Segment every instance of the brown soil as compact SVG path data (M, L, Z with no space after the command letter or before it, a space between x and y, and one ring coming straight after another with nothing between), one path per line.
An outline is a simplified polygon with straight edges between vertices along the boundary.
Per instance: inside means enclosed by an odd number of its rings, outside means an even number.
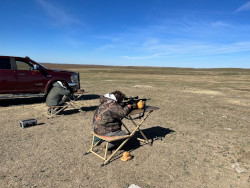
M233 69L218 69L210 70L153 68L113 67L84 66L70 67L66 65L62 68L80 71L81 85L87 92L76 104L85 112L84 114L69 108L61 115L48 119L46 115L46 107L42 98L4 99L0 101L0 111L1 115L0 128L0 187L108 187L112 188L127 187L133 183L141 187L188 187L192 188L219 187L235 187L246 188L250 187L250 94L250 75L249 70ZM102 160L92 154L84 155L91 145L91 124L94 111L99 104L99 96L117 89L122 91L128 96L139 96L143 98L151 98L146 104L159 107L160 109L152 113L141 128L152 143L152 146L133 141L126 147L135 158L126 162L121 161L121 153L107 165L101 168ZM22 129L19 124L19 120L34 118L38 119L38 125ZM133 125L127 120L123 121L132 129ZM54 68L63 67L55 65L49 65Z

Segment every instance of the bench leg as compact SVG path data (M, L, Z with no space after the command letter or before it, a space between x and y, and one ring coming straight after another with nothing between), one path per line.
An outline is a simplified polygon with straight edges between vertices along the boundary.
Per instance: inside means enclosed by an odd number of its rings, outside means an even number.
M107 159L107 155L109 142L106 142L105 152L104 159L106 160Z
M101 139L94 144L95 135L93 135L91 146L91 148L83 155L85 155L91 152L92 153L99 157L100 158L104 160L106 160L108 147L108 143L107 143L105 152L105 156L104 157L100 155L93 150L93 148L99 144L102 140Z
M96 135L93 135L91 144L91 148L87 151L87 153L92 152L94 147L98 145L101 140L101 139L94 144L95 136Z
M152 112L151 110L146 116L146 118L145 116L143 120L142 118L142 121L137 125L134 120L133 120L131 116L129 116L129 118L136 127L136 130L139 130L140 133L144 139L138 138L136 138L140 141L147 142L145 143L149 144L149 142L146 136L145 135L139 128L144 122Z

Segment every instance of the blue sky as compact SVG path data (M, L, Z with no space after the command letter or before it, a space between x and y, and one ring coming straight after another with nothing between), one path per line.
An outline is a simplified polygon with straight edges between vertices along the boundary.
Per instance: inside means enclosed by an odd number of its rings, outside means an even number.
M21 56L28 56L39 62L108 65L143 66L178 67L208 68L227 67L250 68L250 1L246 0L165 0L0 0L0 23L0 55Z

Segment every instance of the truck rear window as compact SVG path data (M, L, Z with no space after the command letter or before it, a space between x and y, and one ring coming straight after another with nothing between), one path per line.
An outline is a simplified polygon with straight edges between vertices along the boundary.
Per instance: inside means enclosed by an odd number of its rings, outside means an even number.
M8 58L0 58L0 70L5 69L11 69L10 59Z

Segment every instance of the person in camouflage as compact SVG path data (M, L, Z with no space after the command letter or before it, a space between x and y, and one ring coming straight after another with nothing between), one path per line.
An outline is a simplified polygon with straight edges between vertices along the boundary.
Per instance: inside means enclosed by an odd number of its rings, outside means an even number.
M128 105L123 108L119 103L123 100L125 96L122 92L118 91L114 91L114 92L106 94L100 98L100 103L101 103L97 109L96 110L93 119L93 123L92 127L94 132L99 135L108 136L119 136L126 135L126 132L122 130L121 129L122 124L121 119L125 117L129 112L131 108L131 105ZM109 149L113 147L116 144L108 144L110 145Z

